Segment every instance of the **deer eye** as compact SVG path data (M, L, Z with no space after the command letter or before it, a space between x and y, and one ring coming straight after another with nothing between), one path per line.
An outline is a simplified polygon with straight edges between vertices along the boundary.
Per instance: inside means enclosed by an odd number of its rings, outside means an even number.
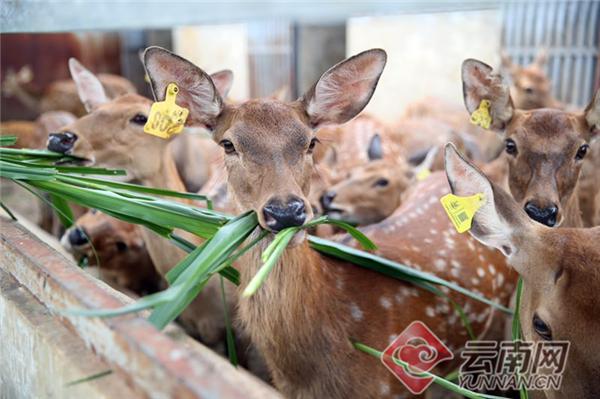
M385 187L389 184L389 180L384 178L379 178L374 184L375 187Z
M131 122L140 125L145 125L147 121L147 117L145 115L141 114L137 114L129 121Z
M235 148L233 144L230 140L222 140L219 144L222 146L226 154L232 154L236 152Z
M575 159L578 160L582 160L585 156L586 155L589 148L589 146L588 144L584 144L577 151Z
M128 248L127 244L125 242L121 241L117 241L115 244L118 251L121 252L125 252Z
M535 313L532 321L533 327L535 331L542 339L547 340L551 340L552 338L552 333L550 327Z
M511 155L516 155L517 153L517 146L513 139L506 139L505 142L505 152Z
M309 154L313 153L314 149L316 145L316 144L320 142L317 138L313 138L310 143L308 148L308 152Z

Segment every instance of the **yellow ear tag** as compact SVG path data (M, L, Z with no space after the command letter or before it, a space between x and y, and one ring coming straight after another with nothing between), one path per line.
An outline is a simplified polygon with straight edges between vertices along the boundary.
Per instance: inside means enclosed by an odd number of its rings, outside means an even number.
M479 193L471 196L463 197L455 195L450 193L442 197L440 201L450 219L458 232L462 233L469 230L472 225L472 221L475 214L484 203L485 198L483 193Z
M419 181L425 180L427 177L431 175L431 171L427 168L422 168L424 169L419 170L416 175L416 179Z
M472 124L477 125L485 129L489 129L492 122L492 118L490 114L491 102L486 99L481 100L480 104L477 110L472 113L470 120Z
M153 135L166 139L170 138L173 135L179 133L183 130L185 122L189 113L188 109L181 107L176 104L176 97L179 90L175 83L170 83L166 89L165 101L157 102L152 104L148 120L144 126L144 132Z

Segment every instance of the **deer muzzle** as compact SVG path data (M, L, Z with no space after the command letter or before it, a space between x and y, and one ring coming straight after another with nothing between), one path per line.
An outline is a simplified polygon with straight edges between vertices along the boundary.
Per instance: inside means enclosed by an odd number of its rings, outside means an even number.
M285 201L278 199L270 199L264 207L262 211L266 227L272 231L276 232L288 227L300 226L304 224L307 218L307 215L305 203L300 197L292 196Z
M77 140L77 135L71 132L62 132L60 133L50 133L47 145L48 150L60 153L65 154L72 150L74 145Z

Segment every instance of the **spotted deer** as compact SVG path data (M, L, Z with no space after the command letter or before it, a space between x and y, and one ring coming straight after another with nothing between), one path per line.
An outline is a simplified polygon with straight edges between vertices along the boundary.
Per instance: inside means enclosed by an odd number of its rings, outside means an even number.
M62 128L61 132L50 134L48 141L48 150L75 155L92 164L127 170L127 180L149 186L184 192L185 186L177 170L173 154L169 146L170 141L144 133L143 128L149 114L152 101L137 94L127 94L112 100L107 96L100 81L77 61L71 58L69 65L73 79L77 85L81 100L89 113L73 123ZM180 317L180 321L187 331L196 336L209 345L221 345L225 324L224 320L220 287L216 278L205 289L197 299ZM163 276L185 256L184 252L156 234L146 229L141 229L143 240L154 265L159 273ZM213 82L224 95L231 85L232 75L231 71L222 71L213 75ZM198 243L198 238L181 232L185 237L194 242Z
M75 221L74 225L65 232L61 239L61 244L78 260L87 257L88 265L97 268L101 278L121 290L130 291L138 295L142 295L155 292L161 288L161 277L156 271L145 246L140 227L113 218L95 210L90 210Z
M598 397L600 390L598 383L600 376L600 341L597 335L600 328L600 300L597 293L600 288L600 227L586 229L580 228L552 229L532 221L503 189L488 180L484 174L459 155L451 146L446 149L446 169L449 183L455 194L464 196L480 193L484 193L484 204L475 215L470 233L473 237L487 245L498 249L507 257L507 261L522 278L524 283L519 316L524 338L528 341L566 341L571 343L561 386L558 390L548 390L544 391L546 398L564 398L568 397L587 398ZM600 119L597 112L594 118L596 125Z
M548 56L546 51L541 51L530 65L522 66L513 63L510 57L506 54L502 54L502 68L506 71L511 82L510 90L513 101L516 108L527 110L539 108L554 108L563 109L566 105L553 98L551 91L551 82L544 70L546 64L548 60Z
M259 291L249 298L240 298L238 317L240 324L265 356L276 385L286 396L304 398L390 397L405 392L399 382L376 359L356 351L349 342L356 340L381 350L414 319L427 321L444 341L456 349L466 341L466 334L458 327L447 302L408 284L322 255L310 249L304 234L299 233L283 253L278 264ZM274 233L287 227L303 225L314 216L308 200L313 164L313 153L317 144L316 130L323 126L344 123L358 114L370 100L386 62L386 52L378 49L369 50L347 59L326 71L314 86L295 102L285 102L269 99L252 100L235 105L224 103L215 89L210 76L188 61L161 48L151 47L145 51L144 62L156 99L162 100L168 83L175 82L180 87L177 104L190 109L191 124L203 126L210 130L215 141L223 147L229 192L238 210L254 210L263 229ZM486 295L508 298L513 288L505 285L497 270L485 269L494 253L481 247L482 269L467 270L459 265L462 259L455 259L456 266L441 264L433 272L449 277L453 273L460 273ZM405 230L389 228L385 230L374 227L373 231L381 231L375 240L380 246L380 255L392 257L401 250L414 255L414 265L419 263L421 243L404 247ZM273 235L251 250L241 261L241 289L245 287L261 265L261 252L272 239ZM476 334L484 332L490 315L486 306L449 292L451 297L472 312ZM406 218L422 217L418 227L424 229L429 218L424 207ZM454 245L454 233L440 231L450 245ZM427 198L430 207L437 197ZM474 240L463 245L475 245Z
M578 181L584 159L589 151L591 140L597 136L599 129L595 118L600 108L600 95L598 91L584 112L569 112L557 109L545 109L522 110L515 108L509 86L502 76L494 72L490 66L480 61L469 59L462 64L462 76L465 105L470 114L477 110L483 100L490 100L491 129L499 134L506 146L501 156L486 168L485 172L495 176L495 181L508 189L514 198L532 219L551 227L563 226L582 227L582 222L578 196Z

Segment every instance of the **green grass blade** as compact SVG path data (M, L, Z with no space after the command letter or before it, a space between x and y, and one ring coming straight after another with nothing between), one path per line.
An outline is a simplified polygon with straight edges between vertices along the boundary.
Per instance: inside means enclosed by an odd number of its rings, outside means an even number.
M84 383L99 379L109 375L113 372L110 368L101 372L79 379L69 382L65 384L66 387L75 386Z
M472 399L508 399L508 398L478 393L466 389L448 380L427 371L423 371L418 375L420 376L433 378L433 382L448 390ZM379 351L359 342L356 342L352 344L356 349L379 359L380 359L383 353ZM408 370L409 364L400 360L395 355L392 359L396 364Z
M15 144L17 140L17 137L13 135L4 135L0 136L0 146L10 146Z
M74 216L72 210L69 205L67 201L58 196L54 195L50 195L50 200L57 211L57 215L61 223L66 230L73 225L74 221Z
M220 276L220 282L224 313L224 317L226 328L226 339L228 356L231 364L237 368L238 360L233 329L229 315L228 306L225 289L223 276Z
M278 233L276 238L264 252L269 254L264 259L264 263L245 288L242 295L248 297L254 294L264 282L278 261L281 255L293 237L298 232L298 228L288 228Z

